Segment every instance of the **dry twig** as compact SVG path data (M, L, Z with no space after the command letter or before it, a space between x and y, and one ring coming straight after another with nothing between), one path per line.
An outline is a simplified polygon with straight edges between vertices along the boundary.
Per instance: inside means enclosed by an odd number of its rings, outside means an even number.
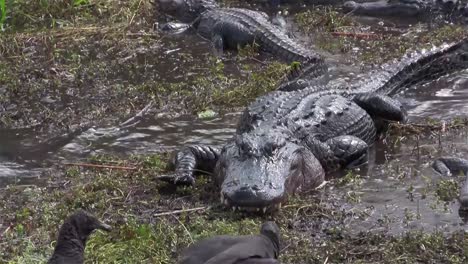
M154 217L158 217L162 216L178 214L186 212L200 211L209 209L209 207L199 207L195 208L185 209L171 211L169 212L158 213L153 215Z

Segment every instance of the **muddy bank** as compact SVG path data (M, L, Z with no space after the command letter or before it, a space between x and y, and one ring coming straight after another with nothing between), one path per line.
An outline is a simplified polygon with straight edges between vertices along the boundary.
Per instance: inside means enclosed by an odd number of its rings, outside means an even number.
M430 170L430 163L436 156L450 154L463 156L468 153L468 134L466 128L451 129L449 124L445 132L431 129L417 133L402 133L402 128L391 129L387 140L375 147L369 166L345 173L331 179L324 189L292 198L278 214L265 217L235 213L222 207L215 187L209 177L199 178L194 188L174 188L157 180L157 176L166 173L164 168L167 155L148 155L122 159L104 155L91 157L86 163L131 168L135 169L105 169L88 166L58 166L47 178L45 185L41 187L33 185L11 185L0 192L0 198L5 202L2 206L1 234L2 259L20 263L45 260L52 250L56 229L63 218L74 208L87 208L115 226L113 233L97 233L90 240L86 251L87 263L100 262L133 262L172 263L178 251L193 241L215 234L247 234L257 232L258 225L265 219L274 219L280 224L283 234L282 263L377 263L404 263L424 262L463 263L466 259L463 249L467 247L463 220L458 216L456 197L459 178L443 179ZM158 215L160 213L194 208L198 210L179 214Z

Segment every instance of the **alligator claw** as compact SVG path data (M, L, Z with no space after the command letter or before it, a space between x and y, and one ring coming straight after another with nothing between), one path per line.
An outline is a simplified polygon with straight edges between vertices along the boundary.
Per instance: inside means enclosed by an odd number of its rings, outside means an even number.
M173 184L177 185L186 186L190 186L194 185L195 181L194 177L189 176L176 173L172 174L165 174L158 177L159 180Z
M194 177L187 175L181 175L177 174L175 177L174 182L174 184L178 185L187 186L191 186L195 184L195 180Z

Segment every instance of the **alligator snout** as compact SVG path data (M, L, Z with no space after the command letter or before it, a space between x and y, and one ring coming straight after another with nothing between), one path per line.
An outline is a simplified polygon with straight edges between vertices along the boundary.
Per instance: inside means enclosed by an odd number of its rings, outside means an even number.
M237 186L233 188L233 186L229 187L223 188L221 192L221 202L226 206L236 210L258 212L262 212L271 211L279 209L281 202L283 199L283 193L282 189L270 188L267 189L263 186L256 184L251 185Z

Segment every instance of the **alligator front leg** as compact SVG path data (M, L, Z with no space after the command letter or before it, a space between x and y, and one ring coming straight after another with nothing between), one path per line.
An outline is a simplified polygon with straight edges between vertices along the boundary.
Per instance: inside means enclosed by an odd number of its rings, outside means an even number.
M306 140L306 144L311 150L322 165L327 171L330 171L345 167L350 167L364 164L367 160L368 144L355 136L345 135L332 138L325 141L321 141L317 138L312 136Z
M222 54L223 50L226 48L235 50L239 47L243 47L248 44L253 44L255 37L253 33L249 29L243 25L237 22L233 21L226 21L222 20L224 21L217 22L213 27L210 34L212 42L217 54ZM200 24L199 28L204 26Z
M356 95L353 99L355 103L368 112L371 116L375 116L386 120L406 122L407 118L407 112L403 107L400 102L388 96L383 95L374 93L362 93Z
M445 176L450 176L454 174L458 175L458 174L462 173L467 176L468 172L468 160L460 158L452 157L445 157L437 159L433 162L432 166L434 170L441 174ZM460 189L460 193L459 197L460 205L462 210L468 210L468 177L465 176L465 179Z
M193 185L195 181L194 175L196 172L205 173L214 173L214 169L219 158L220 150L214 147L197 145L183 147L180 151L176 152L170 164L175 170L175 176L172 181L176 184L185 185Z

